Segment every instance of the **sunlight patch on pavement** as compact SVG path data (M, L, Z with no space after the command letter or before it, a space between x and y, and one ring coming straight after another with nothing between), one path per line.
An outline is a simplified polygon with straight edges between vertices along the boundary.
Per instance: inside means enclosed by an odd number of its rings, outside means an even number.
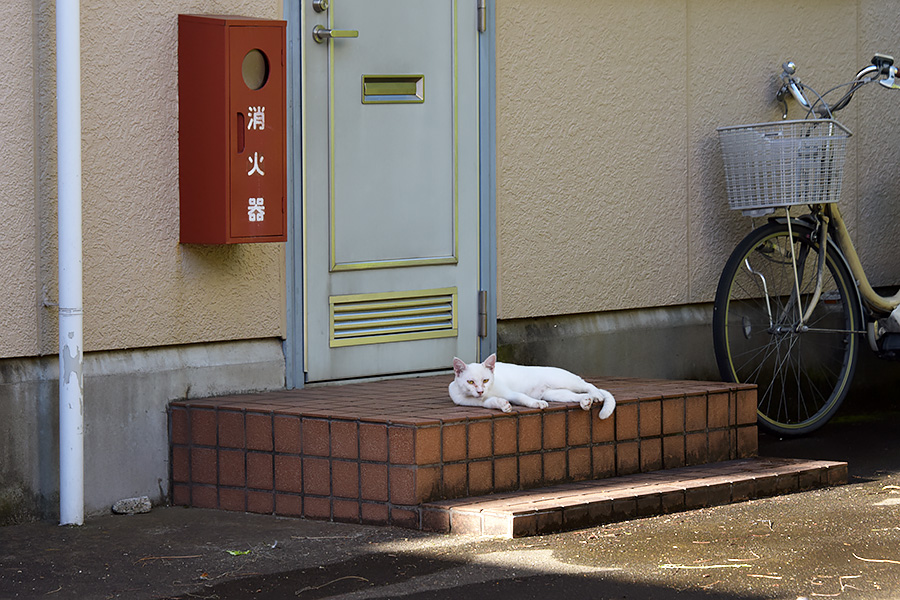
M578 574L617 571L622 570L618 568L573 564L567 563L556 558L552 549L538 549L534 550L503 551L473 556L473 562L495 567L501 567L513 569L522 568L542 573L547 572L555 574Z
M888 498L881 501L874 503L873 506L895 506L900 505L900 498Z
M341 600L361 600L369 598L399 598L406 595L442 590L446 591L459 587L496 582L502 580L543 575L585 575L608 572L621 571L619 568L570 564L556 558L552 549L533 549L490 552L482 554L473 554L467 557L468 562L436 572L418 576L393 584L368 588L340 595ZM453 560L459 560L461 556L457 555Z

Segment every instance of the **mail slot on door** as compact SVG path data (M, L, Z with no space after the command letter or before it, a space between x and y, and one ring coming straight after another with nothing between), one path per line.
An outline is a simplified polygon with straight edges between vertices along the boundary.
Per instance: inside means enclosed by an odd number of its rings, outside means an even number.
M282 242L286 240L286 123L285 22L228 16L179 15L178 39L180 211L180 238L182 243L219 244L258 242Z

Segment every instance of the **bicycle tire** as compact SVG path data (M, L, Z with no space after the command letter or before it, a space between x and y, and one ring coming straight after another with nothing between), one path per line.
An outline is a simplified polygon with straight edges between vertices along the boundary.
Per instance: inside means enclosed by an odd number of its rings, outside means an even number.
M724 381L757 384L757 423L762 430L780 436L797 436L807 434L824 425L837 411L847 394L857 365L862 318L861 304L854 280L841 253L832 242L827 245L822 293L805 331L798 331L794 270L790 253L792 244L796 250L801 303L805 308L815 287L817 267L821 248L814 240L816 230L801 221L792 222L793 242L789 242L788 223L773 221L751 232L735 249L724 267L717 289L713 317L714 348L720 374Z

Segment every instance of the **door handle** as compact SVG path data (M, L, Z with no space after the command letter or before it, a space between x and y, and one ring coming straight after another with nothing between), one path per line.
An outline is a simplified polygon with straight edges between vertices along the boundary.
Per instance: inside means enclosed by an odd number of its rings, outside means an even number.
M312 35L314 40L318 43L322 43L329 39L336 38L358 38L359 34L358 30L344 30L330 29L326 28L321 25L316 25L313 30Z

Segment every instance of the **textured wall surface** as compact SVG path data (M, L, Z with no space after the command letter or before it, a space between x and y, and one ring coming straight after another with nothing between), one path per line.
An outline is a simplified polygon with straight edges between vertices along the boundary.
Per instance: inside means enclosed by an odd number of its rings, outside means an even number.
M896 52L896 4L882 0L638 1L572 0L561 7L534 0L496 0L499 317L503 319L709 302L724 259L749 226L749 220L727 210L715 127L780 118L780 109L773 100L778 65L787 58L795 60L805 81L822 90L847 79L877 51ZM176 14L181 13L229 13L280 19L280 0L176 0L160 3L82 1L85 351L284 335L284 246L277 243L213 248L178 244ZM3 62L0 120L6 155L0 178L4 224L0 241L0 279L5 282L4 327L0 329L0 358L56 352L56 247L54 3L49 0L12 0L0 6L0 28L9 59ZM891 176L898 162L898 94L869 88L840 116L854 132L845 183L844 210L875 285L900 283L900 266L891 247L877 248L879 241L897 238L900 212Z
M868 275L874 285L895 285L900 283L900 252L894 242L900 238L900 187L896 185L897 172L900 160L900 91L879 90L859 95L858 109L861 115L855 128L857 160L855 165L858 201L854 217L857 246ZM867 59L875 50L892 54L900 61L900 38L897 33L900 14L897 3L872 0L860 3L860 34L865 43L861 45L860 59Z
M34 140L35 111L34 66L32 39L34 23L30 0L16 0L0 3L0 39L4 40L5 60L0 63L0 143L4 149L3 167L0 171L0 213L2 220L0 227L0 279L2 283L3 317L0 329L0 356L11 351L22 354L36 354L36 333L39 297L36 291L39 246L35 234L37 219Z
M233 14L281 19L281 0L182 0L153 3L85 0L81 4L83 203L85 351L278 336L284 335L284 245L275 243L220 247L181 246L178 241L177 13ZM46 0L15 1L0 6L0 31L8 58L0 68L4 83L0 113L5 146L23 149L6 153L6 167L0 172L1 208L6 219L0 239L0 277L11 290L0 335L0 357L56 353L56 202L55 3Z
M822 91L851 78L878 51L900 55L895 34L900 21L894 2L819 0L779 1L647 0L625 3L608 0L572 0L561 7L536 0L497 0L497 126L499 315L501 319L711 302L720 270L731 250L750 227L750 220L727 209L716 127L781 119L781 109L774 99L781 62L794 59L805 82ZM900 95L870 86L839 117L854 131L845 178L843 207L874 285L900 284L900 267L895 251L875 249L876 242L898 238L900 209L889 173L897 169Z

